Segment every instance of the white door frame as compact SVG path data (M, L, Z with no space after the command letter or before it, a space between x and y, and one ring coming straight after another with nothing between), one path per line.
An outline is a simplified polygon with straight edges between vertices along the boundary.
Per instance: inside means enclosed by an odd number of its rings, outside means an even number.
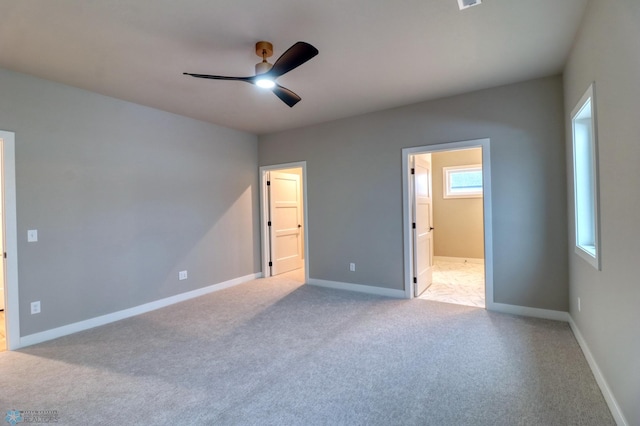
M404 289L406 298L413 299L413 252L411 218L412 213L411 198L409 193L411 176L410 169L410 157L415 154L429 153L474 148L482 148L483 182L483 210L484 232L485 277L485 304L487 309L491 310L494 304L493 293L493 260L491 196L490 138L479 139L422 146L402 149L403 220L404 272Z
M303 231L302 235L304 250L304 255L305 283L309 282L309 262L307 214L308 214L307 201L307 184L306 161L297 162L266 166L259 167L260 185L260 215L261 237L262 277L269 277L269 229L267 225L269 208L267 195L267 182L266 175L268 171L273 171L297 168L301 168L302 172L302 183L301 187L302 191L303 217Z
M17 219L16 206L15 150L15 133L0 130L0 139L2 139L3 180L4 184L3 192L4 198L4 225L5 251L7 255L5 266L5 305L6 339L7 350L14 350L20 348L20 337L18 283Z

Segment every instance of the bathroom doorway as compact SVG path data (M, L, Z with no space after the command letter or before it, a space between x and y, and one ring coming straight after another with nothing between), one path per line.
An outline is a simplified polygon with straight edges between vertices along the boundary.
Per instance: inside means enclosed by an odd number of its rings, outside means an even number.
M411 297L485 308L493 303L491 233L489 139L482 139L403 149L403 185L405 253L405 270L408 278L405 282L405 295ZM430 233L430 249L423 242L425 233ZM425 270L429 272L427 278L423 278ZM425 209L426 204L431 209L428 213ZM424 163L429 165L427 173ZM422 201L428 198L428 204Z

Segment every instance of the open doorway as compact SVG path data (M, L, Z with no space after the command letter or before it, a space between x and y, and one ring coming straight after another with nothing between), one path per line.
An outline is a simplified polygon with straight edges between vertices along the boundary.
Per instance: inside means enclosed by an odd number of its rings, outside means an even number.
M4 205L3 162L3 156L4 138L0 138L0 251L2 259L0 259L0 352L5 351L7 347L6 336L6 323L5 312L6 308L5 283L6 279L5 274L5 262L4 255L5 251L4 230Z
M477 147L447 151L441 151L417 155L416 157L429 156L432 171L433 241L433 271L432 284L419 297L423 299L485 308L484 261L483 205L482 165L482 149Z
M0 308L4 308L0 313L0 351L19 348L18 280L17 275L17 227L16 204L15 167L15 133L0 130Z
M306 228L306 162L260 167L261 187L261 212L263 277L281 276L286 274L288 278L304 283L308 282L308 273Z
M486 308L493 303L492 262L490 165L488 138L413 148L403 149L403 185L405 257L405 296Z

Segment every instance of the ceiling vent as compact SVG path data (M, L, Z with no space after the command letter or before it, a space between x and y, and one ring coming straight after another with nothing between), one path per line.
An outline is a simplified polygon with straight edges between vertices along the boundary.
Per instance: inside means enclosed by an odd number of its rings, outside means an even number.
M482 0L456 0L458 1L459 9L462 10L467 9L467 8L481 4Z

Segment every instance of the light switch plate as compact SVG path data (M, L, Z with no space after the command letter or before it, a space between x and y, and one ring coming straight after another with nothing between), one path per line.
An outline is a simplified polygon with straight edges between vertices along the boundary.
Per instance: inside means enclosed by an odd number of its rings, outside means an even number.
M27 241L30 242L37 242L38 240L38 231L36 230L28 230Z

